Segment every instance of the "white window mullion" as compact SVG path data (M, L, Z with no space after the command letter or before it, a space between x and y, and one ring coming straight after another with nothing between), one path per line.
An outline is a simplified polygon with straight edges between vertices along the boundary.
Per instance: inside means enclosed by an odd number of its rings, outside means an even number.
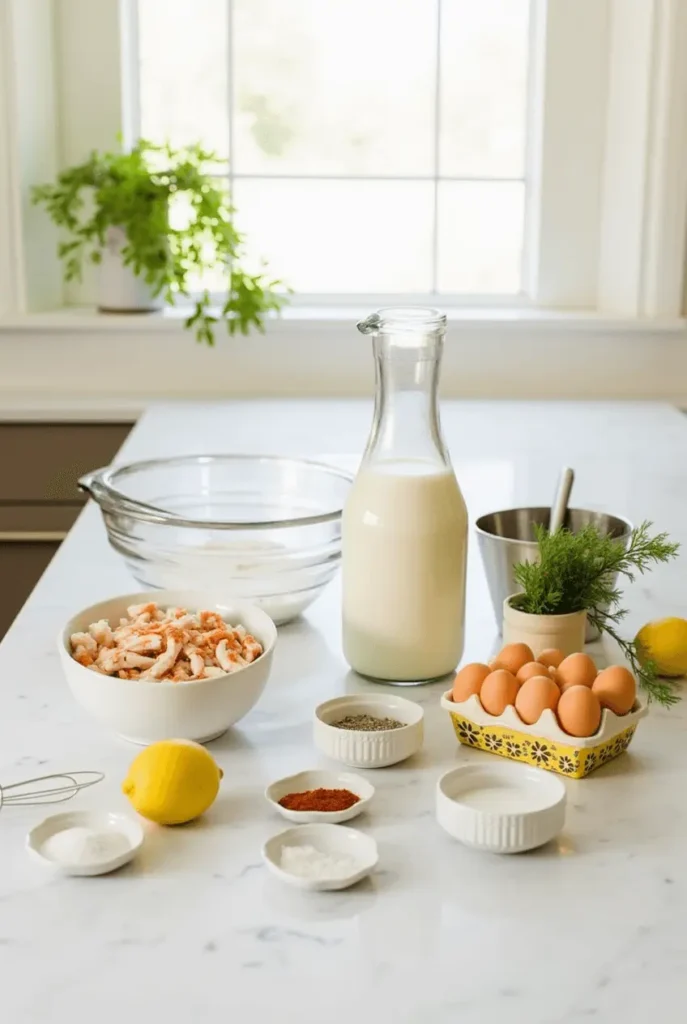
M234 190L236 178L235 159L235 144L234 121L235 96L234 91L235 86L234 69L234 7L233 0L226 0L227 6L227 107L228 129L228 169L227 174L230 202L234 203ZM231 275L231 259L226 267Z
M57 57L59 74L60 138L60 160L62 167L83 161L92 149L112 149L125 123L123 113L121 19L123 5L117 0L59 0L55 7L59 15L57 25Z
M137 0L120 0L120 63L121 75L120 90L122 106L121 117L121 132L123 144L127 150L131 149L141 134L140 79L138 5Z
M16 139L16 110L13 65L13 52L11 41L13 36L12 13L10 4L0 5L0 226L0 317L23 312L25 307L24 282L20 269L23 262L18 154Z
M599 306L603 311L636 317L676 318L681 312L684 273L687 196L687 68L684 57L687 47L687 10L683 0L612 0L609 92L599 282Z
M432 227L431 244L431 292L433 296L438 290L439 258L439 188L440 166L441 125L442 87L441 77L442 71L442 43L441 34L442 12L442 0L436 0L436 38L434 112L433 139L433 151L432 155L433 169Z
M609 82L599 265L599 305L610 312L635 316L640 314L645 203L647 181L654 11L653 0L610 0Z
M608 46L608 0L536 0L533 16L541 36L538 48L540 65L534 72L539 78L535 90L541 98L538 123L532 126L531 168L532 196L537 208L532 211L529 260L530 290L534 303L546 307L573 308L594 308L596 304L601 191L600 187L604 148Z
M61 306L62 284L55 252L57 232L43 211L31 205L31 187L53 177L57 168L57 135L56 122L53 6L40 0L7 0L0 8L0 226L0 275L5 279L0 285L0 308L13 312L41 311Z
M521 296L531 300L537 284L533 265L534 252L538 247L536 243L540 219L540 213L537 189L539 185L539 171L536 164L541 148L538 142L538 133L541 127L539 108L541 102L540 89L543 76L544 56L543 9L538 0L529 0L529 34L526 103L526 125L524 161L524 208L523 241L521 259Z
M687 60L687 6L683 0L663 0L654 4L655 14L652 61L652 85L643 240L644 261L641 284L641 315L651 317L676 317L682 310L683 289L686 281L685 262L687 219Z
M138 58L130 46L126 47L121 19L127 14L128 0L57 0L56 56L59 73L59 163L62 168L83 162L92 149L110 151L118 147L117 136L122 132L124 144L130 143L130 133L135 131L133 120L137 100L132 89L124 90L122 78L136 72L130 61ZM86 264L82 282L71 282L65 289L67 305L96 305L96 268ZM132 26L130 21L126 27L130 31Z

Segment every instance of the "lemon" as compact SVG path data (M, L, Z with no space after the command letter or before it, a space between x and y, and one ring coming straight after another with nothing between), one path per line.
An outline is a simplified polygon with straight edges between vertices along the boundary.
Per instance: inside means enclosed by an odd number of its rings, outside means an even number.
M636 641L644 655L653 660L659 675L669 677L679 677L687 674L687 620L675 617L669 617L646 624L636 636Z
M183 740L165 740L153 744L141 752L130 765L127 777L122 784L122 790L138 813L144 817L159 824L168 825L182 824L198 817L210 807L216 798L223 773L207 750L198 744Z

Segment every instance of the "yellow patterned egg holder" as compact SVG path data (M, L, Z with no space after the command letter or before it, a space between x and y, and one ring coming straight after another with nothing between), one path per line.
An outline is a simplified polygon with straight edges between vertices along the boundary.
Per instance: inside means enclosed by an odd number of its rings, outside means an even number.
M629 745L639 721L648 711L647 705L638 702L628 714L619 716L603 708L600 728L594 736L587 738L574 738L563 732L553 712L547 708L533 727L523 723L512 705L500 716L493 716L485 712L476 694L460 704L452 701L450 689L441 696L442 707L450 713L456 736L461 744L558 773L573 778L581 778L623 753Z

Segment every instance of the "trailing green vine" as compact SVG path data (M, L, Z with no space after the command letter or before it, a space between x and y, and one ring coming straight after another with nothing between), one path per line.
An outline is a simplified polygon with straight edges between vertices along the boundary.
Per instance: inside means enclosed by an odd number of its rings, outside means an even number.
M218 309L214 309L208 289L195 298L193 312L184 323L195 332L198 341L214 345L216 324L223 321L229 333L248 334L251 329L264 330L264 315L280 309L287 299L281 282L263 271L253 274L245 268L244 236L234 226L234 208L225 185L210 172L219 157L196 144L178 149L141 140L128 152L92 152L86 162L59 172L56 183L37 186L32 191L32 202L44 205L55 224L62 228L66 237L57 246L66 281L80 280L85 262L100 264L108 227L122 228L126 236L121 259L151 287L152 293L172 306L180 297L191 298L193 281L210 271L220 269L227 283ZM170 222L170 205L182 196L189 209L187 221L179 227Z
M619 606L622 594L615 582L617 575L633 582L637 573L643 574L656 564L665 563L677 555L679 544L670 542L665 532L650 537L651 522L644 522L632 532L628 545L601 532L592 524L575 533L561 529L552 534L543 525L534 526L540 555L538 562L520 562L514 569L515 580L524 590L513 599L513 605L520 610L531 614L554 615L586 610L588 619L598 630L609 635L621 648L639 682L650 698L665 706L671 706L680 700L671 682L658 677L655 664L640 650L636 642L623 639L616 628L628 611Z

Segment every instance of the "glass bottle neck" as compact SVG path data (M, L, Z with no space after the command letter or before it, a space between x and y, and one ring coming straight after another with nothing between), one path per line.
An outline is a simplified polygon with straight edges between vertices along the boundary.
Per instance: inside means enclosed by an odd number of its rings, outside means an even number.
M364 456L364 462L404 462L430 463L437 467L450 467L450 461L441 432L438 404L438 391L443 340L443 331L432 330L407 335L382 330L374 337L374 351L376 366L376 392L373 425Z

